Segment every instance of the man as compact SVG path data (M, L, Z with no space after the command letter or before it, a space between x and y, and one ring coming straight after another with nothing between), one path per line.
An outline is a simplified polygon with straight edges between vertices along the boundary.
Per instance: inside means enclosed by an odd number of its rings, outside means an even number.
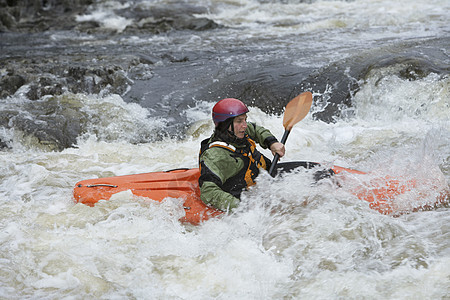
M243 190L254 184L260 168L269 170L271 161L257 150L255 142L261 145L264 149L269 148L273 154L277 153L282 157L285 153L285 146L274 137L270 131L253 123L247 123L247 115L249 111L246 105L237 99L227 98L219 101L213 108L212 115L215 126L215 130L211 137L202 141L199 159L201 174L199 180L202 201L206 204L222 211L232 210L238 206L240 202L239 198Z

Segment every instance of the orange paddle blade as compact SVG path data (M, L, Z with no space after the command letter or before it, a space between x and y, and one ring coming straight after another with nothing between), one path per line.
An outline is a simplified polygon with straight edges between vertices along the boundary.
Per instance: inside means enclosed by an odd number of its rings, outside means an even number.
M311 107L312 103L312 93L308 91L301 94L292 99L286 106L283 121L283 125L287 131L290 131L294 125L304 118L308 113Z

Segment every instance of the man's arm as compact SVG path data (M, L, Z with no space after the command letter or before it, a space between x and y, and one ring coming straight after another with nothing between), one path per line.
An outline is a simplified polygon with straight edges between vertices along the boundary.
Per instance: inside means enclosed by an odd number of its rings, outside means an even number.
M260 144L263 149L269 148L272 152L272 154L278 153L280 157L283 157L285 153L285 148L283 144L279 142L275 136L267 129L254 123L248 123L247 134L259 144Z

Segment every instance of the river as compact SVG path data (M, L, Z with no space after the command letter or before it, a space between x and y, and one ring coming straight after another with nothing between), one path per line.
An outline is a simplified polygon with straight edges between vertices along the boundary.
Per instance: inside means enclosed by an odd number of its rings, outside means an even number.
M138 1L71 1L31 1L2 3L0 38L0 299L450 299L450 205L446 203L430 210L413 211L424 204L433 204L438 192L450 186L450 86L448 49L450 45L450 2L446 0L362 0L346 1L252 0ZM283 108L290 99L308 89L315 98L310 114L294 127L287 141L285 161L313 161L370 172L364 180L386 175L417 180L417 188L392 201L408 213L396 217L378 213L351 193L348 185L338 188L329 181L314 185L311 171L302 169L275 179L264 173L259 176L257 185L243 193L242 204L234 213L194 226L178 222L184 211L180 199L168 199L161 203L124 194L91 207L74 203L72 196L74 184L83 179L196 167L200 142L212 133L211 108L218 99L229 97L241 98L250 107L249 120L263 125L281 139L283 132Z

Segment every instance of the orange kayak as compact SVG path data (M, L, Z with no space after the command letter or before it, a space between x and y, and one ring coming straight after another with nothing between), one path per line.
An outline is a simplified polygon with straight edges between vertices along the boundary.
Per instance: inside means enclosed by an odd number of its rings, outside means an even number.
M185 215L180 221L194 224L198 224L211 218L222 214L222 212L206 205L200 199L200 192L198 183L199 173L199 168L178 169L166 171L84 180L76 183L73 193L75 202L93 206L100 200L109 200L113 194L129 190L136 196L144 197L161 202L167 197L176 198L183 198ZM351 192L360 199L369 202L369 207L385 214L393 214L400 213L392 202L394 198L415 188L417 183L412 180L401 181L387 176L370 181L370 185L362 184L352 186ZM356 177L367 173L334 165L331 169L337 174L349 174ZM434 204L448 201L448 191L439 195Z
M211 207L206 206L200 199L200 191L198 181L200 174L198 167L193 169L178 169L167 171L138 174L85 180L76 183L73 194L76 202L92 206L100 200L109 200L112 195L124 191L130 190L134 195L149 198L155 201L161 202L167 197L184 199L184 207L186 214L180 221L196 224L223 213Z

